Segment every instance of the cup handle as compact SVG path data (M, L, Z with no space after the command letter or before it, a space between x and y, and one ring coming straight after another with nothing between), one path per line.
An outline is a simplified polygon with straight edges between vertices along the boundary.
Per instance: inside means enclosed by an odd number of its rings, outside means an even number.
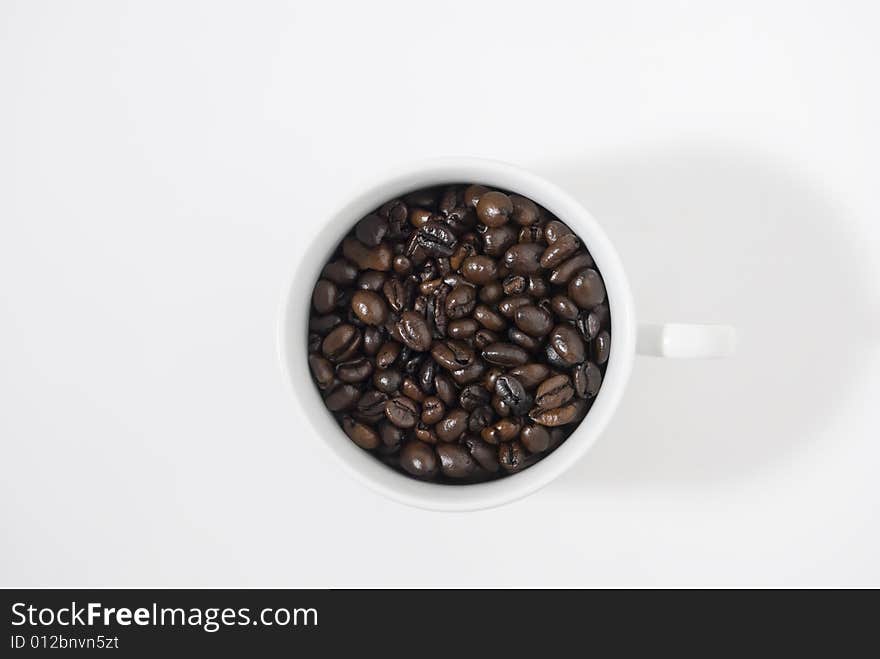
M666 323L658 324L648 323L639 325L637 341L637 353L648 356L674 358L722 358L733 354L736 344L736 329L730 326L717 325Z

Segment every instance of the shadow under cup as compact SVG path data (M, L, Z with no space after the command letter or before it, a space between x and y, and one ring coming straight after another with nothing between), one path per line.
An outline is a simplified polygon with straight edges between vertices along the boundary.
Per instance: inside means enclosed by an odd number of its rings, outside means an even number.
M308 420L312 434L350 474L374 490L402 503L433 510L474 510L505 504L532 493L552 481L575 463L592 445L606 426L620 399L630 374L635 348L635 319L630 290L619 257L602 229L584 207L562 190L543 178L508 164L485 160L458 159L430 161L384 177L364 190L328 219L299 265L283 301L278 331L279 356L300 409L300 417ZM357 446L347 437L325 405L311 377L307 359L308 323L312 290L322 269L344 236L360 218L391 199L420 188L463 182L475 182L521 194L540 204L572 228L590 252L604 280L614 331L605 377L601 388L586 416L567 439L540 461L521 472L499 479L480 483L456 485L423 482L396 471Z

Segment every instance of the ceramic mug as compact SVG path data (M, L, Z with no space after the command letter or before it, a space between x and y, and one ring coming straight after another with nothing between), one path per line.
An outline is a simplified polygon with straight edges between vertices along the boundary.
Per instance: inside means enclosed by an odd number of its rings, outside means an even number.
M547 485L577 462L601 435L618 406L627 385L635 355L700 358L726 356L734 350L735 330L726 326L667 324L638 324L630 287L618 254L598 222L578 201L549 181L520 167L489 160L463 158L427 161L386 176L364 189L328 219L303 258L282 301L278 331L279 357L304 421L303 435L313 435L349 473L369 487L399 502L427 509L447 511L464 511L488 508L515 501ZM423 482L397 472L354 444L343 432L325 406L311 378L307 358L307 327L312 289L333 250L356 221L390 199L427 186L471 182L515 192L536 201L572 228L592 255L606 286L612 326L611 349L603 384L585 419L559 447L534 465L517 474L484 483L460 485Z

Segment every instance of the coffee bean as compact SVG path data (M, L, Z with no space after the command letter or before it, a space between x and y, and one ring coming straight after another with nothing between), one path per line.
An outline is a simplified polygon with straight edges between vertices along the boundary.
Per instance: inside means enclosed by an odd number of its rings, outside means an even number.
M385 415L392 424L401 428L413 428L417 423L419 416L419 412L417 404L406 396L398 396L387 401L384 409Z
M340 383L329 390L324 397L324 402L327 408L332 412L338 412L349 409L354 406L360 396L360 392L358 388L353 385Z
M460 406L467 411L472 411L489 403L490 399L490 394L481 384L472 384L462 388L459 398Z
M435 432L439 440L447 442L454 442L466 431L469 413L462 409L457 409L449 412L435 427Z
M471 412L468 421L468 431L474 433L479 433L491 423L495 418L494 413L491 407L487 405L482 405Z
M544 236L548 245L553 245L563 236L568 235L572 233L570 228L562 222L558 220L552 220L545 225L544 230Z
M464 284L455 287L450 291L446 298L446 312L451 319L459 319L472 313L476 305L476 292L473 286Z
M323 339L322 348L323 355L333 362L337 363L348 359L355 354L361 343L362 339L361 335L358 329L349 324L344 324L335 328Z
M533 301L531 298L526 295L518 295L520 296L507 297L501 300L498 305L498 309L501 314L507 318L512 319L514 316L517 309L523 306L531 305Z
M420 403L424 400L425 395L415 380L411 377L404 377L401 383L400 388L401 393L408 398L413 401Z
M535 274L541 271L540 259L545 247L538 243L520 243L510 247L505 253L502 262L509 268L512 273L527 275Z
M539 453L545 451L549 448L551 441L551 436L547 429L543 426L535 424L529 424L524 427L520 434L520 441L527 450L532 453Z
M319 316L310 316L308 328L310 332L315 332L323 336L328 333L337 326L342 323L342 318L336 313Z
M381 442L386 447L394 449L398 449L405 437L405 431L393 425L386 420L383 420L378 423L378 430Z
M471 318L463 318L450 321L447 332L450 337L454 339L458 339L462 340L472 338L479 328L479 324Z
M525 197L514 194L510 196L513 209L510 217L519 225L526 226L535 224L539 218L539 210L536 204L531 200Z
M580 241L576 235L572 234L567 234L560 237L543 252L540 261L542 267L548 269L556 268L575 253L580 247Z
M339 290L333 282L325 279L320 279L313 289L312 302L314 309L320 314L328 314L335 308L339 294Z
M495 392L510 408L513 414L520 416L526 415L531 407L533 402L523 386L515 377L508 375L502 375L496 379L495 386Z
M542 382L551 376L551 372L547 365L540 363L529 363L509 370L509 374L514 377L528 390L536 388Z
M507 334L509 341L519 346L528 351L532 352L538 350L541 346L541 340L531 336L514 327L510 327Z
M514 344L508 343L495 343L485 347L482 352L483 359L490 363L507 368L521 365L527 363L530 355L522 348Z
M371 390L363 394L357 401L355 416L361 421L375 425L382 419L385 406L388 400L388 396L381 392Z
M535 398L535 403L539 408L548 409L558 408L566 404L574 397L575 391L568 376L564 375L557 375L547 379L538 387Z
M516 243L518 236L517 230L512 226L508 224L502 226L491 228L485 231L482 235L483 251L487 256L494 257L499 257L505 254L508 249Z
M592 345L591 353L595 362L600 365L606 363L610 354L611 338L609 332L602 330L596 337Z
M377 369L373 375L373 386L378 390L387 394L391 394L397 391L400 386L402 378L400 372L394 369Z
M595 397L601 386L602 379L601 372L598 366L591 362L585 362L576 366L572 372L572 380L576 394L581 398L591 398Z
M523 243L536 243L543 242L544 238L543 229L542 225L538 224L534 224L529 226L524 226L520 231L518 237L518 242Z
M387 278L386 274L382 272L374 270L365 270L359 277L356 285L358 289L369 291L381 291Z
M527 288L528 282L527 278L521 275L510 275L501 283L505 294L509 296L518 295L525 292Z
M583 400L577 399L561 407L549 409L535 408L530 412L529 417L538 424L545 426L559 426L568 424L580 420L580 416L585 410L585 404Z
M421 422L419 422L413 431L413 433L418 440L432 445L437 444L438 440L436 435L432 426L429 426Z
M500 337L495 333L487 329L479 329L474 336L474 346L480 349L484 348L488 345L500 341Z
M553 312L559 319L573 321L578 318L580 311L573 301L565 295L556 295L551 300L551 308Z
M547 281L542 277L533 275L528 278L528 284L527 291L530 296L534 298L545 298L550 292L550 287Z
M570 366L556 351L551 344L548 343L545 347L544 353L544 357L547 363L554 368L559 369L568 369Z
M360 269L365 270L369 269L381 271L387 271L391 269L391 264L393 257L393 250L386 242L374 247L368 247L358 240L354 238L346 238L343 242L343 253L345 258L357 265Z
M328 263L324 267L321 274L321 278L328 280L340 286L350 286L357 280L358 272L357 267L350 262L344 259L338 259Z
M572 365L583 362L586 356L585 345L580 335L574 327L568 324L560 324L555 327L551 333L549 339L549 343L562 360L568 365Z
M399 356L401 350L401 346L399 343L392 341L386 341L380 348L376 356L376 366L382 370L391 366Z
M542 308L529 304L518 307L515 311L514 316L514 321L519 329L534 337L542 337L549 333L553 327L553 318L551 314Z
M426 359L422 362L418 372L418 377L417 381L421 389L425 394L430 395L435 394L435 379L438 369L435 361L431 359Z
M388 317L388 307L384 299L378 294L370 290L358 290L352 297L351 306L354 312L361 321L368 325L375 326L381 325L385 323Z
M432 338L431 333L424 318L414 311L405 311L401 314L401 318L396 327L398 335L403 343L413 350L422 352L430 349Z
M549 277L549 282L554 285L565 285L581 270L593 266L593 261L589 254L585 252L581 252L574 255L562 263L552 271Z
M476 463L467 449L467 448L459 444L439 444L435 450L440 462L440 467L443 474L451 478L458 479L470 476L476 470Z
M308 357L309 366L313 376L320 389L325 390L334 383L334 372L333 367L330 362L326 359L317 355L313 354Z
M491 444L498 444L502 442L508 442L516 438L519 434L521 429L521 425L518 421L510 419L502 419L483 429L480 435L483 440Z
M307 349L309 353L315 353L320 351L322 343L322 336L315 332L310 332L307 339Z
M488 227L497 227L507 223L509 217L513 210L513 205L510 198L506 194L496 191L490 191L481 195L476 207L476 212L479 220Z
M405 471L414 476L421 478L428 478L434 476L437 471L437 461L435 453L431 446L418 440L412 440L403 445L400 454L400 465Z
M487 256L471 256L465 259L461 267L462 274L469 282L479 285L484 285L496 279L498 271L495 260Z
M464 342L454 340L450 340L445 342L439 342L434 344L431 350L432 358L443 368L453 371L468 367L473 363L476 356L474 350Z
M373 364L369 359L361 357L337 364L336 369L336 377L343 382L352 383L357 383L362 382L371 376L373 369Z
M432 396L425 399L422 405L421 422L427 425L432 425L438 423L444 416L446 409L444 403L437 397Z
M362 423L356 421L348 416L344 416L342 422L343 429L352 441L360 447L367 450L376 449L380 444L380 439L378 433Z
M453 254L455 249L457 240L452 230L442 222L437 220L432 219L419 228L414 235L413 246L410 252L414 251L415 246L421 247L426 253L432 256L449 256Z
M577 273L568 283L568 295L581 309L589 309L599 304L605 300L606 290L600 275L596 270L590 269L586 269Z
M490 189L482 185L478 185L474 184L467 187L464 191L463 196L463 200L466 205L472 208L476 209L478 203L481 196L490 191L488 190Z
M484 286L479 290L478 297L479 301L486 305L491 305L499 301L504 295L503 288L500 282L495 281Z
M506 444L502 444L498 449L499 457L499 463L504 470L509 473L514 473L521 470L525 465L526 453L519 441L513 441Z
M474 435L467 435L464 440L464 445L467 449L473 458L482 468L491 473L497 472L500 467L497 457L498 457L497 449L493 446Z

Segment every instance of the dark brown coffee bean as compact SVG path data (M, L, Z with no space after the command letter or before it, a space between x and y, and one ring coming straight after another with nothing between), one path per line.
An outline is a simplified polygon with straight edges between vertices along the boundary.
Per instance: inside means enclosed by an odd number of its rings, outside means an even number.
M465 259L461 267L461 273L469 282L479 285L484 285L496 279L498 271L495 260L487 256L471 256Z
M332 412L338 412L349 409L355 405L360 395L359 389L353 385L340 383L330 389L325 396L324 401L327 408Z
M505 317L512 320L517 309L523 306L531 305L533 301L531 298L526 295L519 295L502 299L498 305L499 312Z
M373 375L373 386L378 390L387 394L391 394L396 392L400 386L402 378L400 372L394 369L377 369Z
M324 267L321 274L321 278L331 281L340 286L350 286L356 281L358 274L357 267L352 263L344 259L338 259L328 263Z
M479 433L490 424L492 423L495 418L492 408L487 405L483 405L472 411L469 417L468 424L468 431L474 433Z
M509 473L514 473L519 471L526 466L526 453L519 440L500 445L498 450L499 456L499 463L504 470Z
M433 216L433 212L431 210L423 208L414 208L410 210L408 219L411 225L417 229L421 228L431 220Z
M537 351L541 346L541 340L533 337L514 327L510 327L507 334L509 341L531 352Z
M580 311L573 301L564 295L556 295L551 300L551 308L553 312L559 319L572 321L578 318Z
M476 209L478 219L484 224L489 227L498 227L508 222L508 219L513 210L513 205L510 199L506 194L496 191L492 191L484 193L480 197Z
M462 408L470 412L489 403L490 399L490 394L481 384L472 384L462 388L459 398L459 403Z
M435 432L439 440L447 442L452 442L458 440L461 435L466 431L469 413L462 409L456 409L449 412L435 427Z
M342 323L342 318L336 313L319 316L314 315L310 317L308 328L310 332L315 332L323 336L328 333L337 326Z
M399 312L410 306L414 290L413 282L409 281L405 282L397 279L387 279L383 285L383 293L390 307L395 311Z
M581 398L591 398L595 397L601 386L602 378L600 368L591 362L585 362L576 366L572 372L572 379L576 394Z
M378 430L381 442L385 446L392 449L398 449L405 437L405 431L395 426L386 420L383 420L378 423Z
M394 341L386 341L380 348L376 356L376 366L382 370L391 366L399 356L401 348L400 344Z
M481 431L481 438L485 441L491 444L497 444L511 441L519 435L521 428L521 424L517 421L513 419L502 419L489 426L488 426Z
M415 380L411 377L408 376L403 378L400 386L400 390L403 395L409 398L413 401L420 403L424 400L425 395Z
M575 253L580 247L580 241L576 235L572 234L568 234L558 238L552 245L548 246L542 255L540 262L542 267L548 269L555 268Z
M545 298L550 292L550 286L543 277L533 275L528 278L528 285L527 290L528 294L534 298Z
M410 259L403 255L398 255L394 257L392 264L392 268L394 272L400 275L408 275L412 270L412 263Z
M580 335L574 327L568 324L560 324L555 327L551 333L549 339L549 343L562 360L569 365L574 365L583 362L586 357L586 352L584 343Z
M476 332L479 328L479 324L471 318L462 318L454 320L449 323L447 332L450 337L454 339L464 340L473 337Z
M421 389L425 394L430 395L435 394L434 382L438 370L436 363L431 359L425 359L419 368L417 381Z
M605 287L600 275L596 270L590 269L586 269L577 273L568 283L568 295L581 309L589 309L594 307L604 301L606 293Z
M332 282L325 279L320 279L313 289L312 302L314 309L320 314L329 314L335 307L339 298L340 292L336 285Z
M515 310L514 317L514 321L519 329L534 337L542 337L549 333L553 327L553 318L551 314L545 310L537 306L528 304L519 307Z
M592 344L591 353L595 362L600 365L606 363L610 355L611 339L609 332L602 330L596 337Z
M391 269L391 264L393 257L393 250L386 242L374 247L368 247L355 238L346 238L343 242L343 255L350 261L356 264L359 269L364 270L370 270L387 271Z
M371 376L373 369L373 365L371 361L365 358L361 357L337 364L336 369L336 377L343 382L352 383L357 383L362 382Z
M524 387L515 377L508 375L501 375L496 379L495 386L495 393L509 406L512 413L518 416L523 416L527 414L532 405L532 398L527 393Z
M572 232L570 228L562 222L558 220L552 220L545 225L544 230L544 236L548 245L553 245L563 236L572 234Z
M403 445L400 454L400 465L407 473L420 478L429 478L435 475L438 469L436 455L433 448L429 445L417 440L412 440Z
M545 347L544 354L544 358L547 363L554 368L562 370L570 368L570 364L561 358L552 345L548 343Z
M520 243L510 247L505 253L503 258L503 262L510 270L513 274L532 275L541 271L541 267L540 260L545 248L539 243Z
M365 393L357 400L355 415L359 421L373 425L377 424L383 417L385 405L388 400L388 396L384 393L372 390Z
M488 362L502 367L509 368L522 365L528 362L529 356L527 352L522 348L514 344L508 343L496 343L485 347L482 352L483 359Z
M462 284L452 289L446 297L446 313L450 319L457 319L462 318L472 313L476 305L476 291L473 286Z
M527 242L538 243L544 241L543 226L539 224L535 224L528 226L524 226L520 231L518 237L518 242L523 243L529 243Z
M330 362L326 359L317 355L313 354L308 357L309 367L318 386L322 390L326 389L334 383L334 372L333 367Z
M481 196L490 191L486 186L474 184L467 187L464 191L463 196L463 200L466 205L472 208L476 209L478 203Z
M513 207L511 218L518 224L523 226L534 225L540 218L538 206L531 200L525 197L514 194L509 196Z
M597 337L602 328L607 326L609 322L609 309L607 304L601 304L588 311L581 311L575 324L585 341L592 341Z
M322 345L322 353L332 362L337 363L349 359L357 350L360 346L362 338L359 330L350 324L344 324L337 327L328 334L324 339Z
M441 367L451 371L458 370L469 366L473 363L476 356L474 350L465 343L453 340L443 342L438 342L433 345L431 352L433 358Z
M385 273L374 270L365 270L359 277L356 285L358 289L370 291L381 291L387 278Z
M379 434L362 423L356 421L348 416L344 416L342 422L342 427L345 432L353 442L363 449L370 450L376 449L380 444Z
M580 270L593 266L593 259L585 252L581 252L574 255L562 263L552 271L549 277L550 283L554 285L566 285Z
M508 249L516 243L518 236L517 230L509 224L504 225L486 230L482 235L483 251L487 256L494 257L499 257L505 254Z
M386 418L394 425L401 428L413 428L416 424L420 415L417 404L412 400L405 396L399 396L391 399L386 402L384 410Z
M430 349L432 340L431 332L424 318L414 311L404 311L401 315L401 320L396 324L397 333L404 344L413 350L423 352Z
M547 429L543 426L535 424L529 424L524 427L520 434L520 441L525 448L531 453L540 453L545 451L550 447L551 441L551 436Z
M422 405L421 422L427 425L433 425L439 422L444 417L446 409L444 403L437 397L432 396L425 399Z
M322 343L322 336L315 332L310 332L308 335L307 344L307 348L309 353L316 353L320 351Z
M528 282L527 278L521 275L510 275L501 283L505 294L508 296L513 296L521 294L525 292L527 288Z
M359 290L353 294L351 304L352 309L358 318L367 325L376 326L384 324L388 317L388 307L384 299L378 294L370 290Z
M453 380L460 386L472 383L482 378L486 368L485 364L481 361L475 360L471 365L458 370L452 371Z
M483 286L478 293L478 300L484 304L489 305L496 304L504 295L503 288L500 282L495 281Z
M465 478L473 474L476 468L476 463L469 452L466 447L459 444L441 444L436 447L436 453L439 459L441 471L445 476L456 479Z
M357 239L365 245L372 247L379 245L385 236L389 227L387 219L377 214L371 214L366 216L358 222L355 228L355 235Z
M550 409L536 408L531 411L529 415L532 420L541 425L554 427L568 424L580 420L582 414L585 410L585 404L583 400L577 399L561 407Z
M449 256L453 254L456 246L457 240L453 231L444 222L432 219L418 229L414 236L414 241L411 245L420 247L428 254L435 257L440 256Z
M500 337L496 333L486 329L479 329L474 336L474 344L476 348L481 349L486 347L486 346L500 341Z
M500 467L497 458L497 449L491 445L474 435L469 435L464 438L463 443L473 458L482 468L491 473L497 472Z
M423 442L434 445L438 442L438 440L433 427L420 422L419 422L413 431L414 436Z
M535 403L539 408L548 409L557 408L566 404L574 397L575 391L568 376L564 375L557 375L548 379L539 385L535 398Z
M410 375L415 375L421 367L424 361L425 355L417 353L408 357L410 358L404 361L403 362L403 368L406 373Z
M551 375L551 372L547 365L540 363L531 363L513 368L508 373L514 377L528 390L534 389Z
M477 305L473 312L473 318L485 328L495 332L503 330L506 326L504 319L485 305Z

